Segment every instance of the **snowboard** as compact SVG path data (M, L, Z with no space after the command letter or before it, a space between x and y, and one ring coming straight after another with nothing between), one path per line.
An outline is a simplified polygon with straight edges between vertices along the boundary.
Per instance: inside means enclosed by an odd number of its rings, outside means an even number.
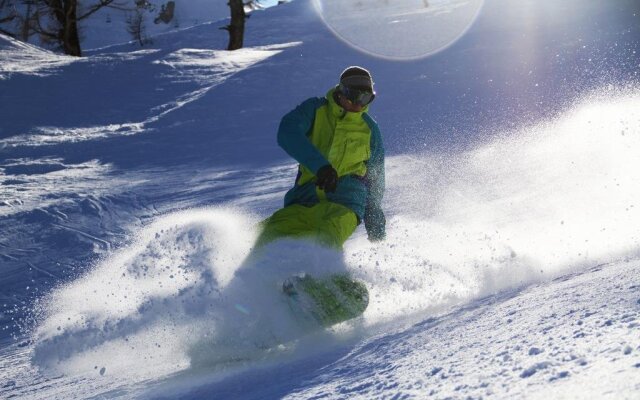
M363 283L353 279L348 274L337 274L321 278L316 278L306 274L291 277L285 280L282 287L282 291L286 295L289 305L297 319L324 327L328 327L361 316L367 307L369 300L368 290Z

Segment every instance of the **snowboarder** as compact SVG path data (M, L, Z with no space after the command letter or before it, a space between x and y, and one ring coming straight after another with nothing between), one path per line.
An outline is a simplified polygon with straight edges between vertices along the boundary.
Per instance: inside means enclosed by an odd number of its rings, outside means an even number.
M300 164L294 186L285 195L283 207L262 223L262 231L257 242L258 247L282 237L309 238L329 247L340 249L363 220L370 241L379 241L385 238L385 218L381 205L385 186L383 141L377 124L367 113L370 103L376 98L371 73L362 67L352 66L342 71L339 84L328 91L325 98L313 97L305 101L283 117L278 130L278 144Z

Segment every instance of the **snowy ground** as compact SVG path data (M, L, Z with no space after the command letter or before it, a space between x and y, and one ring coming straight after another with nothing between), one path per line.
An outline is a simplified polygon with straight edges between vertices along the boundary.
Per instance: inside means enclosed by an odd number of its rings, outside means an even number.
M0 397L35 398L411 398L513 398L638 398L640 387L640 203L640 86L640 6L632 0L613 3L487 1L470 29L453 45L427 58L398 62L357 52L358 36L347 44L333 36L316 12L318 1L297 0L253 15L248 21L247 48L225 53L226 38L220 21L158 36L148 49L126 44L90 51L87 58L73 59L0 37ZM371 111L380 124L387 149L387 195L388 239L383 245L369 245L361 228L347 244L343 255L294 241L274 245L259 258L248 258L257 221L277 209L295 174L295 166L274 142L280 116L308 96L325 94L345 65L363 64L373 70L378 95ZM310 333L295 324L277 290L279 281L304 267L308 271L348 270L367 284L373 299L363 318L328 331ZM420 46L419 35L403 45Z
M384 332L354 343L339 345L330 351L280 366L276 371L270 366L244 371L231 378L192 390L186 385L172 392L173 382L154 389L150 394L164 398L207 398L211 396L222 398L262 398L264 387L269 387L269 396L291 398L424 398L561 398L565 399L592 398L637 398L639 390L640 346L637 333L640 315L639 265L637 261L598 266L578 274L571 274L550 282L481 299L437 316L425 318L420 323L399 327L386 326Z

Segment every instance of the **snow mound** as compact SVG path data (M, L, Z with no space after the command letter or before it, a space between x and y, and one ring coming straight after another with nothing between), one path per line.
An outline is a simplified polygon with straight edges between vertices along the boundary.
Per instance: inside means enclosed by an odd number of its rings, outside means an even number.
M12 74L19 73L41 76L45 76L60 68L80 60L79 58L62 55L51 52L0 34L0 80L8 79Z

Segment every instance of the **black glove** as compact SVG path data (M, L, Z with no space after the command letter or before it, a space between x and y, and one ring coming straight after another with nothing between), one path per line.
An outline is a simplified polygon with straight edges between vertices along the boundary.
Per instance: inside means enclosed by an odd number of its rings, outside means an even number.
M336 171L329 163L319 169L316 174L317 178L316 184L320 189L325 191L331 193L335 192L338 181L338 176Z

